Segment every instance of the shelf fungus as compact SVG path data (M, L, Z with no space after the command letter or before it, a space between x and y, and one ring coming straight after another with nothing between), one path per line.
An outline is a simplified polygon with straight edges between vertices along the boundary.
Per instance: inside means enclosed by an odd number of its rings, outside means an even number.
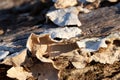
M81 23L78 18L78 14L80 10L76 7L68 7L70 8L61 9L50 11L45 15L54 23L59 26L65 26L74 25L81 26Z
M104 38L97 38L85 39L77 42L80 49L81 54L85 55L89 55L90 60L94 60L96 62L105 63L103 64L109 63L107 64L112 64L116 61L119 61L120 60L119 56L120 58L120 33L118 32L119 33L115 33L108 36Z
M56 0L54 6L55 4L55 8L65 8L74 6L79 3L78 2L77 0Z
M63 28L59 27L61 28L57 28L45 29L47 30L43 31L43 34L50 34L51 38L56 39L54 38L65 39L69 39L75 37L80 37L82 34L82 30L80 28L76 27L61 27Z
M29 37L27 41L27 46L26 44L27 49L24 50L24 51L17 55L13 57L9 57L7 58L2 62L3 64L12 65L13 67L7 71L7 76L21 80L25 80L29 78L32 78L40 80L48 79L51 80L55 80L60 79L61 76L60 75L61 71L69 67L74 67L74 69L83 69L88 66L86 65L93 61L105 64L112 64L116 61L119 61L120 59L120 33L119 32L115 33L111 33L110 35L103 38L104 37L92 38L87 38L73 42L66 43L62 41L58 41L51 38L49 34L45 34L37 35L32 33ZM19 74L16 73L18 72ZM22 78L20 77L23 76ZM15 73L17 74L14 74Z

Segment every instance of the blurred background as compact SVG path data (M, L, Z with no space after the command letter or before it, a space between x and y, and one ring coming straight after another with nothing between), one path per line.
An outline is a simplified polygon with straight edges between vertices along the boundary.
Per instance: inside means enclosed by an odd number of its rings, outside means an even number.
M32 27L34 25L41 24L39 23L44 23L45 21L45 14L50 7L50 6L54 5L53 4L52 0L0 0L0 35L8 34L12 32L11 31L22 28L23 27Z

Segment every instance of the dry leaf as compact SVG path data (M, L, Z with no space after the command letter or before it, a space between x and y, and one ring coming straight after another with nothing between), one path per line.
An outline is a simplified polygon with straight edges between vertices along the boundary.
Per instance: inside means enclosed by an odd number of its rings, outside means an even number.
M19 66L24 62L26 58L27 52L26 53L27 50L26 49L22 51L17 55L13 57L8 57L1 63L8 65Z
M7 76L11 78L14 78L20 80L25 80L30 77L32 77L32 73L30 73L26 71L21 67L14 67L10 68L7 72Z

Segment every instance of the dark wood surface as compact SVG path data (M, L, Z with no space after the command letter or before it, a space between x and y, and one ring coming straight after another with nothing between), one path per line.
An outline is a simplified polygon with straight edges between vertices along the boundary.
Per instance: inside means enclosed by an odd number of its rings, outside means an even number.
M80 12L79 17L80 22L81 20L82 26L80 26L80 27L85 35L86 36L98 36L107 35L111 33L116 31L120 31L120 7L113 6L111 7L106 7L100 8L91 12L87 14L81 14Z

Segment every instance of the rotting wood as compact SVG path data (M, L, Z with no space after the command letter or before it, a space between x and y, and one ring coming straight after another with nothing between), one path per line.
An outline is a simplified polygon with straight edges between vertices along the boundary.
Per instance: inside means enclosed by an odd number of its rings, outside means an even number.
M88 36L88 37L92 35L92 37L94 36L98 36L107 35L112 32L119 31L120 31L120 22L119 24L120 18L120 14L116 12L119 12L117 8L115 7L103 7L105 8L98 9L90 13L86 14L80 14L80 17L79 17L83 25L80 27L83 31L84 32L88 32L83 36ZM120 62L117 62L113 64L109 65L105 64L96 63L92 62L94 63L90 63L87 68L89 69L84 68L86 69L86 72L82 72L84 73L81 75L79 75L79 71L81 71L82 70L78 70L78 74L76 71L76 74L74 74L70 73L75 71L74 70L72 67L71 69L72 65L67 67L65 71L63 69L64 73L60 74L63 75L61 80L68 80L73 79L77 80L84 79L88 80L92 79L90 80L99 79L113 79L111 78L115 79L113 78L117 79L115 77L119 78L120 69L119 71ZM36 29L32 27L28 27L24 29L23 28L19 29L19 32L18 33L13 35L14 34L9 34L3 38L3 36L0 37L0 39L4 39L3 40L2 42L6 42L8 43L13 42L17 44L22 44L19 42L24 41L25 41L31 32L39 32L38 29ZM93 15L93 16L90 15L94 14ZM14 31L17 32L17 30ZM39 30L41 30L40 28ZM11 40L8 40L9 39Z
M98 36L107 35L111 33L116 31L120 31L120 15L119 13L120 11L117 7L113 6L115 7L111 6L113 7L108 7L100 8L91 12L87 14L81 14L80 12L79 17L80 22L81 20L82 26L79 27L82 29L82 30L84 34L84 36Z

